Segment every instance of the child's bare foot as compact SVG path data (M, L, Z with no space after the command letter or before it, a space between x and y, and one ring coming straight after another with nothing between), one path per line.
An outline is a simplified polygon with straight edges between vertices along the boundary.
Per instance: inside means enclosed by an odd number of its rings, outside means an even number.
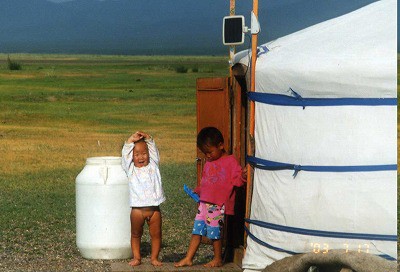
M192 261L186 258L183 259L177 263L174 264L175 267L181 267L188 266L192 266L193 262L192 264Z
M153 259L155 260L151 260L151 264L154 266L162 266L162 262L157 259Z
M137 266L141 264L141 260L139 259L134 259L128 263L130 264L128 265L133 266Z
M203 266L205 267L221 267L223 264L222 260L218 259L214 259L212 260L208 263Z

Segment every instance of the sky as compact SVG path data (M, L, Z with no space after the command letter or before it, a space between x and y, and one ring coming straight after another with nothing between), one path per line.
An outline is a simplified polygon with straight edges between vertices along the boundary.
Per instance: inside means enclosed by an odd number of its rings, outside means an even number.
M229 0L39 0L0 0L0 9L5 11L0 18L0 53L83 53L108 54L219 54L225 53L227 49L222 43L222 18L229 14ZM339 16L373 2L375 0L259 0L259 18L261 29L259 36L259 44L273 40L326 20ZM253 0L236 0L236 14L245 15L246 25L250 27L250 16ZM237 50L247 49L250 38L247 37L244 45L238 46Z
M263 43L294 32L317 23L336 17L375 1L377 0L259 0L259 15L261 27L261 31L259 37L259 41ZM253 0L236 0L236 14L241 14L245 16L246 21L246 25L250 27L250 15L252 8ZM229 5L230 0L213 0L219 4L217 8L221 6L221 2L225 4L225 10L221 12L221 18L226 15ZM186 5L179 4L176 7L177 14L187 12L187 9L190 9L192 4ZM168 0L171 2L191 3L191 1L183 0ZM82 0L49 0L55 2L78 1ZM200 11L207 16L208 10ZM202 7L193 5L193 9ZM221 28L221 25L216 25L215 28ZM139 3L141 0L131 0ZM246 48L244 44L240 49ZM96 0L99 1L111 1L109 0ZM283 14L282 10L287 10Z

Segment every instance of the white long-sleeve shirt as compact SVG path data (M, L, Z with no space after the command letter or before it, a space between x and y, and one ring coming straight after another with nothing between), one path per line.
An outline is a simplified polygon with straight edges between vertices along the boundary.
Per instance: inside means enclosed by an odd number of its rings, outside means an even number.
M126 173L129 181L129 203L131 207L138 207L157 206L166 200L162 186L161 177L159 169L159 152L152 138L146 140L148 147L150 160L148 165L140 168L134 166L133 159L133 155L134 143L125 143L122 150L122 167Z

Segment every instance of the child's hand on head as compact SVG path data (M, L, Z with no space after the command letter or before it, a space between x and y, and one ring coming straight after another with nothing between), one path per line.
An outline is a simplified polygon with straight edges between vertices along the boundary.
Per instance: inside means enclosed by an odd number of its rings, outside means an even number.
M149 139L150 137L150 135L144 132L140 131L136 132L142 137L140 138Z
M137 132L136 132L129 137L127 141L127 143L132 143L136 142L142 138L143 138L143 136L139 131Z

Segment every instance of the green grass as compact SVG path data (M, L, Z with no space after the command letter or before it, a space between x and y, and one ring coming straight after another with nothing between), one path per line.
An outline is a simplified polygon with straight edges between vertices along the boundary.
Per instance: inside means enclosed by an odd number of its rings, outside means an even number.
M81 169L57 169L55 170L46 170L33 174L1 176L0 182L2 189L0 193L1 212L0 217L1 236L0 243L5 251L11 254L22 252L34 258L45 255L49 248L58 247L67 257L79 254L74 247L75 243L75 188L74 179ZM194 187L195 175L195 169L194 164L165 164L161 168L167 202L162 205L164 233L164 246L180 249L182 253L186 251L187 241L182 239L188 236L194 214L194 202L183 193L183 183Z
M183 183L194 186L196 177L195 157L196 111L195 84L198 77L228 76L227 58L221 57L175 57L60 55L39 55L17 54L11 55L11 59L21 64L22 70L10 71L7 67L7 55L0 55L0 249L0 269L23 269L23 264L30 263L35 271L35 265L45 260L50 270L55 270L61 266L77 271L90 269L81 268L88 262L82 259L75 245L75 178L84 166L87 157L98 156L119 156L122 143L133 132L140 129L153 135L160 149L161 171L167 202L162 205L163 215L163 251L182 254L186 251L194 214L195 203L183 193ZM175 261L177 255L169 254L162 257L168 261ZM177 73L175 68L182 66L189 68L186 73Z
M162 257L168 261L173 261L186 251L193 219L194 203L182 192L183 183L193 186L196 178L195 160L196 109L195 86L196 78L228 76L227 58L221 57L115 56L69 55L37 55L17 54L11 55L11 59L21 64L22 70L10 71L7 67L7 55L0 54L0 248L0 271L17 270L28 270L21 266L28 263L32 265L31 271L36 271L35 264L46 263L51 271L92 271L85 265L94 263L103 268L103 263L83 260L75 247L75 178L84 166L86 157L99 156L119 156L121 145L131 132L141 129L153 135L160 149L161 161L161 173L167 200L162 206L163 214L163 250L169 253ZM187 73L177 73L175 69L181 66L189 68ZM206 258L209 250L200 251L199 258Z

